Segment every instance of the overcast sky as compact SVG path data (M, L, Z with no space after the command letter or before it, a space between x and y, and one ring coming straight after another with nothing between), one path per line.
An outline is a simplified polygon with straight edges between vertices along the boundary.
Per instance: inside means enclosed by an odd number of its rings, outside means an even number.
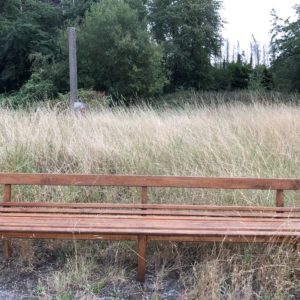
M271 20L270 12L274 8L279 16L283 18L286 18L290 16L296 16L292 7L300 1L293 0L223 0L223 8L221 12L222 17L227 21L223 30L223 37L229 39L231 45L236 44L240 40L240 47L241 51L244 50L248 53L250 52L250 48L249 44L252 39L251 34L255 36L256 40L268 46L270 40Z

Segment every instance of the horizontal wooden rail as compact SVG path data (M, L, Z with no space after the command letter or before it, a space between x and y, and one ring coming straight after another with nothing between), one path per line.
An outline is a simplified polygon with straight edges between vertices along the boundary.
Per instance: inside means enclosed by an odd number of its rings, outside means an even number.
M252 218L254 221L269 218L268 221L273 221L269 219L274 219L284 218L284 219L288 218L290 222L299 221L300 217L300 213L294 212L281 213L277 212L266 212L244 211L203 211L199 210L194 211L180 210L145 210L141 211L131 210L121 210L113 209L115 210L83 209L68 209L46 208L24 208L20 209L14 208L0 208L0 217L6 215L26 218L35 218L48 215L58 216L66 218L83 217L88 219L97 218L95 219L107 217L118 219L128 219L148 216L152 219L161 219L165 216L167 219L176 217L178 221L183 219L186 217L212 217L220 219L225 218L237 218L240 220L243 218Z
M277 207L255 206L228 206L214 205L176 204L153 204L113 203L59 203L53 202L49 203L45 202L0 202L0 207L20 207L37 208L41 207L58 208L70 208L101 209L115 209L113 208L122 209L157 209L161 210L165 209L170 210L195 210L226 211L253 211L262 212L266 211L275 212L300 212L300 207Z
M122 175L100 175L95 174L91 175L71 174L48 174L42 173L38 174L12 173L0 173L0 184L25 185L54 185L93 186L116 186L139 187L165 187L188 188L232 189L246 189L269 190L296 190L300 189L300 179L283 179L251 178L231 178L209 177L190 177L168 176L144 176Z
M184 242L182 241L191 242L213 242L211 243L219 242L223 243L225 242L248 243L290 243L295 244L300 239L296 237L283 237L273 236L269 237L259 236L225 236L211 235L207 236L191 235L151 235L147 237L147 241L171 241ZM32 239L50 239L93 240L119 240L138 241L138 235L132 235L102 234L96 234L82 233L78 234L74 233L69 234L65 233L34 233L12 232L6 232L5 237L9 238Z

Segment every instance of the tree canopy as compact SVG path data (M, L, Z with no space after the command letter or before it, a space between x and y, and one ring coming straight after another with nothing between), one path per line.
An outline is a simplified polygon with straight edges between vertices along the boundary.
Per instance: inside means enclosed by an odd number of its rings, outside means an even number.
M295 10L298 18L293 22L288 19L284 21L277 16L275 12L273 12L273 33L271 47L273 57L272 62L272 68L274 75L275 82L278 88L289 91L300 91L300 5L296 5Z
M57 29L62 23L62 18L57 9L53 6L43 2L34 0L22 1L13 0L9 1L0 1L0 10L1 11L0 20L0 92L7 91L20 88L29 78L31 73L31 62L30 58L33 53L40 53L47 55L51 54L56 50L53 41L58 32Z
M261 60L259 46L255 40L254 64L252 54L249 62L239 50L230 58L228 41L225 55L221 53L222 39L220 31L223 22L220 16L221 0L32 0L0 1L0 93L11 93L19 95L18 101L28 102L55 96L60 92L67 92L69 88L67 30L67 26L75 26L78 33L77 47L78 51L78 76L80 88L93 89L108 93L117 98L135 98L186 89L205 90L261 89L266 90L275 89L287 91L300 91L300 5L295 6L297 16L296 20L282 20L273 12L273 33L271 45L272 58L270 67L265 59Z
M134 9L124 1L108 0L104 0L94 5L85 17L82 26L79 27L78 38L78 50L79 74L83 73L87 84L98 90L106 91L114 95L121 95L125 96L138 95L151 95L160 91L164 85L165 81L161 66L162 66L162 57L161 48L153 40L150 34L147 30L147 24L144 19L141 20L138 10Z
M220 30L221 24L221 19L219 13L220 1L212 0L149 0L149 6L150 14L149 16L151 29L157 41L161 42L164 47L164 54L166 66L169 75L171 86L174 88L179 86L188 87L192 87L198 89L205 89L210 85L212 71L211 60L212 56L220 54L221 40Z

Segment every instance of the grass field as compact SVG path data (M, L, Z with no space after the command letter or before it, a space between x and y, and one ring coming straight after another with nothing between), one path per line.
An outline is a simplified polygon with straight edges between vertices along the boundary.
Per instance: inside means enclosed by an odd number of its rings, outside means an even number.
M240 104L191 105L181 109L154 110L146 106L127 109L117 108L88 111L85 116L77 117L67 111L43 108L27 111L0 110L0 171L27 172L65 172L127 174L272 177L300 178L300 107L287 104ZM33 280L28 292L34 297L45 299L98 299L102 297L112 297L107 299L300 299L300 258L291 246L169 243L152 243L150 247L146 283L144 287L135 282L136 262L135 244L127 242L69 242L53 241L39 242L23 241L14 243L19 252L9 264L2 261L2 282L10 278L9 270L14 269ZM150 193L150 202L206 203L274 205L274 193L261 192L153 189ZM51 201L138 201L139 193L136 189L119 188L90 189L84 188L27 188L21 187L14 190L15 199L23 199ZM287 204L291 206L300 204L300 193L287 193Z

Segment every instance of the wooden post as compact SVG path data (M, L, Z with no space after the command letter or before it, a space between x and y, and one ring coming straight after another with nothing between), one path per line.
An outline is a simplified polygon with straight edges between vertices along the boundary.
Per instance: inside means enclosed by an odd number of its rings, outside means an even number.
M5 184L4 186L3 197L3 201L6 202L10 202L11 200L11 185L9 184Z
M141 199L141 204L147 204L148 195L147 194L148 188L146 186L142 186ZM146 208L142 208L141 210L146 210ZM142 214L142 216L145 216L145 214Z
M141 204L147 204L148 195L147 194L148 190L146 186L144 186L142 187L141 200Z
M279 207L284 207L284 195L283 190L277 190L276 193L276 206Z
M77 73L77 69L76 38L76 31L75 27L69 27L68 30L69 53L69 60L70 90L70 102L72 110L74 106L74 102L77 101L78 97L78 92Z
M147 237L143 235L144 236L138 236L138 269L137 280L141 282L143 282L145 281L145 277L146 257L146 251ZM141 204L147 204L148 196L148 187L146 186L142 186L141 197ZM146 216L144 215L142 214L142 216Z
M6 239L5 238L3 247L4 257L7 259L11 257L12 255L12 248L11 241ZM3 201L6 202L10 202L11 200L11 185L9 184L5 184L4 186L3 197Z
M145 276L146 258L146 253L147 237L143 235L142 236L138 236L138 267L137 280L141 282L144 282L145 280Z

